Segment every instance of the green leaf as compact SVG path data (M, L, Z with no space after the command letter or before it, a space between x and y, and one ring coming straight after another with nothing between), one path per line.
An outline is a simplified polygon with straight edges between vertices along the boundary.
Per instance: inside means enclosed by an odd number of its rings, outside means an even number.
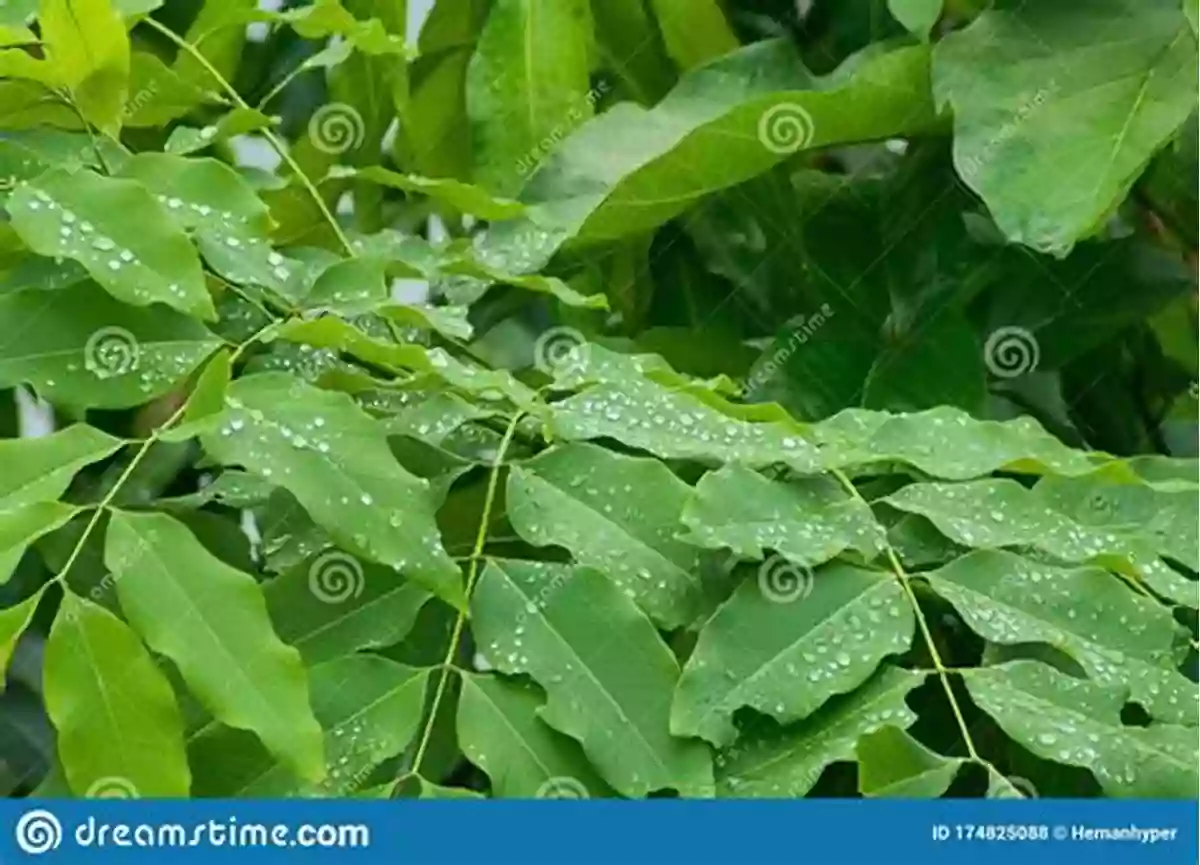
M348 167L336 166L328 176L332 178L357 178L381 185L429 197L440 203L466 214L471 214L487 220L501 220L513 218L523 213L525 207L518 201L494 196L482 188L449 178L438 179L398 173L379 166L373 166L357 169Z
M122 441L86 424L75 424L44 437L0 440L0 511L12 509L26 504L56 499L66 490L77 472L87 465L104 459L123 445Z
M313 666L310 674L313 710L324 732L325 778L317 784L297 777L291 769L237 731L224 726L206 730L190 744L189 753L196 768L196 794L202 796L269 798L296 797L336 798L348 796L365 787L375 766L404 751L418 729L429 674L374 655L354 655Z
M463 674L457 714L457 737L464 754L491 778L493 798L561 797L574 785L577 799L612 795L609 788L590 766L578 743L556 731L539 718L546 697L534 686L489 675Z
M1183 634L1168 609L1129 590L1120 580L1100 568L1063 568L1037 563L1008 552L977 550L940 569L922 575L938 593L954 606L969 627L992 642L1008 645L1036 642L1048 643L1075 659L1096 682L1109 686L1128 685L1133 697L1155 718L1172 724L1200 725L1197 686L1177 671Z
M1153 547L1130 527L1091 526L1079 523L1053 508L1049 500L1011 479L990 479L958 484L912 484L882 500L896 508L926 517L948 538L965 546L982 548L1025 547L1042 551L1062 561L1074 563L1097 563L1139 576L1155 587L1165 587L1169 594L1193 605L1198 602L1195 584L1173 573L1157 556ZM1191 597L1184 593L1190 585ZM1180 581L1179 591L1172 591Z
M28 626L40 603L44 590L40 589L32 595L19 603L0 611L0 693L3 693L10 659L20 637Z
M1099 473L1075 478L1045 477L1035 487L1038 495L1057 510L1084 525L1134 531L1153 537L1159 554L1174 559L1193 571L1200 571L1200 529L1195 518L1200 498L1200 490L1194 483L1180 489L1162 489L1147 483L1123 483Z
M265 585L264 595L277 632L282 639L299 649L305 661L309 665L348 655L362 649L382 648L400 643L411 629L419 612L430 597L428 592L388 568L364 562L338 550L327 550L314 558L294 567Z
M466 73L467 110L471 125L476 179L484 186L506 196L517 193L530 167L593 111L589 95L589 54L592 35L588 0L495 0Z
M134 51L131 57L130 70L129 97L123 113L123 125L127 127L153 127L167 124L174 120L184 117L199 107L216 99L214 95L186 80L168 66L156 55L146 51Z
M519 273L538 269L567 239L589 242L609 241L645 232L677 216L707 194L737 185L765 172L797 151L851 141L899 136L929 127L935 117L928 89L928 50L914 47L863 57L825 78L817 78L804 68L792 45L783 39L755 44L690 72L664 100L649 111L628 103L618 104L562 142L533 176L520 197L529 207L528 218L494 226L480 241L484 263Z
M928 40L931 31L942 15L943 0L888 0L888 7L891 14L913 34L923 39Z
M955 162L960 174L988 205L999 227L1010 240L1063 256L1079 238L1089 236L1120 201L1156 151L1173 135L1195 107L1196 40L1177 0L1084 0L1069 5L1005 2L983 13L973 24L941 41L934 52L934 88L938 102L953 106L955 121Z
M130 64L130 42L120 12L107 0L40 0L38 17L42 38L56 82L69 90L82 116L103 131L115 136L120 128L127 94Z
M40 537L62 526L72 518L79 509L75 506L54 502L38 502L0 511L0 584L6 583L16 568L29 545Z
M194 320L164 307L138 308L114 300L90 282L45 294L30 290L0 297L0 318L12 328L11 336L0 342L0 387L29 382L44 398L56 404L79 407L124 408L142 404L175 388L200 362L223 344L217 337Z
M718 0L649 0L669 56L685 71L739 48L740 44L726 21Z
M163 514L135 514L120 512L111 516L104 560L113 577L123 612L152 649L174 661L190 688L219 721L229 726L252 731L302 777L320 779L325 770L321 732L309 706L309 692L299 654L275 637L262 594L252 577L226 565L207 551L184 525Z
M72 791L79 795L120 798L188 795L191 777L184 748L183 722L168 680L132 630L110 612L66 590L47 643L45 653L44 692L47 711L57 731L58 754Z
M877 462L907 463L928 476L957 480L979 477L999 470L1025 474L1085 474L1095 469L1105 458L1069 448L1045 430L1035 419L1025 415L1010 421L980 421L955 408L943 407L910 414L894 414L848 409L812 427L813 436L821 448L824 466L843 469Z
M196 251L168 215L168 211L138 182L101 176L89 171L68 172L57 168L17 187L7 205L14 229L34 252L44 256L69 258L82 264L97 282L118 299L138 306L162 303L206 320L216 318Z
M677 662L650 622L616 586L597 571L538 562L492 561L487 565L471 600L473 626L477 644L491 665L504 673L529 673L546 692L548 701L539 715L547 724L579 741L592 764L615 790L625 796L643 796L652 791L670 788L686 795L707 795L713 789L711 759L703 745L672 736L669 729L669 707L665 700L647 700L646 694L664 694L674 689L680 673Z
M201 437L206 450L221 463L235 464L288 490L340 546L351 553L392 567L452 604L461 605L463 596L459 569L444 551L434 519L435 504L428 481L410 474L391 456L384 428L354 404L348 395L318 390L287 374L267 373L241 378L231 386L220 429Z
M512 468L507 487L508 517L518 535L534 546L556 545L569 550L577 563L600 570L665 629L690 625L700 613L701 591L698 574L699 558L697 551L676 540L677 527L691 489L657 460L623 456L590 444L573 444L546 452L535 459Z
M1195 729L1161 724L1144 727L1123 726L1120 715L1126 691L1120 687L1110 687L1074 679L1036 661L1020 661L972 671L963 677L973 700L1014 740L1041 758L1090 770L1108 796L1142 798L1193 798L1200 779Z
M757 468L782 463L803 474L817 471L817 452L796 427L778 423L754 423L729 416L737 408L703 391L665 388L645 380L631 379L621 384L603 383L552 406L551 426L554 434L569 441L611 438L663 458L735 463Z
M826 767L834 762L855 760L855 746L861 737L887 724L906 727L916 721L917 715L906 703L906 696L926 679L924 675L885 665L865 684L846 696L834 699L803 722L782 729L766 722L743 734L732 747L719 753L716 760L718 795L731 798L758 798L803 797L811 790Z
M909 649L915 620L900 584L892 575L837 563L813 573L799 573L769 561L752 581L745 582L705 624L677 687L671 709L671 731L680 736L699 736L719 746L729 745L737 735L732 716L740 707L749 706L786 724L812 715L833 696L853 691L871 676L885 657Z
M923 746L904 731L894 726L886 726L862 737L856 747L859 766L859 790L868 797L939 798L946 792L962 765L962 760L943 757Z
M732 464L702 477L681 518L689 532L680 539L711 549L729 549L742 558L759 560L766 556L766 550L774 550L801 567L821 565L847 549L857 549L869 560L882 552L883 530L875 521L869 507L858 498L851 498L837 482L826 476L786 481L771 480L751 470Z

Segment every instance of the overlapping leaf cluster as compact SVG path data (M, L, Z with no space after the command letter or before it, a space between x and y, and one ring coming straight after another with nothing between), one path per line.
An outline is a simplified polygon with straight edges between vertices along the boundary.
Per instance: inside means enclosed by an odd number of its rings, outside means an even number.
M1073 363L1154 312L1161 345L1195 296L1177 233L1157 209L1155 241L1116 226L1135 180L1147 197L1195 103L1196 23L1177 2L998 3L986 12L893 2L895 38L875 41L826 75L786 37L742 43L715 0L439 2L413 53L395 3L321 1L273 13L246 2L207 2L189 22L152 2L45 0L0 8L0 388L23 387L59 412L52 434L0 439L0 577L11 591L0 615L0 658L21 691L3 709L48 719L49 748L12 788L81 796L726 797L1024 795L1196 796L1200 713L1195 667L1200 488L1195 461L1091 446L1072 408L1046 409L1037 389L1005 393L1046 420L995 408L987 393L1006 384L981 336L1020 323L1061 390L1072 388ZM249 23L308 46L252 98L237 73ZM903 160L839 179L806 154L887 139L920 141ZM718 275L774 323L742 338L714 332L723 303L696 321ZM328 99L293 129L264 111L306 75L325 82ZM1114 308L1085 293L1086 334L1066 308L1081 279L1140 288ZM227 142L250 132L280 155L276 172L240 166ZM513 311L537 310L540 336L516 358L493 336L520 319ZM918 200L935 213L936 237L910 236ZM427 282L429 298L401 301L396 280ZM697 255L650 251L674 230ZM657 289L643 290L652 263L678 268ZM46 637L32 674L17 647ZM714 361L686 342L734 347ZM451 237L419 229L435 213ZM937 184L957 174L944 212ZM957 13L971 23L933 33Z

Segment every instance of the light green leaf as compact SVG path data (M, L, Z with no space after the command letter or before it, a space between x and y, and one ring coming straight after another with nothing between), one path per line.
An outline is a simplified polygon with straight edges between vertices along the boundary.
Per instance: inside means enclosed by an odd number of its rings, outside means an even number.
M869 559L881 553L884 533L867 505L859 499L850 497L836 481L826 476L783 481L771 480L747 468L731 465L705 475L698 484L681 517L689 532L680 539L711 549L729 549L744 559L763 559L769 549L777 552L801 567L818 566L848 549L856 549Z
M170 218L166 209L140 184L129 180L104 177L87 170L72 173L57 168L17 187L7 205L14 229L34 252L45 256L70 258L82 264L94 279L118 299L139 307L159 302L204 319L216 318L195 249Z
M1011 738L1041 758L1090 770L1109 797L1194 799L1196 793L1200 763L1195 729L1162 724L1145 727L1124 727L1120 715L1126 693L1124 688L1103 686L1072 678L1036 661L1020 661L972 671L963 677L972 698Z
M415 175L404 175L379 166L359 168L336 166L328 173L331 178L357 178L410 193L423 195L463 213L474 215L487 220L503 220L521 216L525 207L518 201L494 196L482 188L450 178L428 178Z
M299 653L282 643L274 634L262 593L252 577L229 566L209 553L183 524L164 514L135 514L120 512L112 515L107 534L105 564L112 573L123 613L152 649L174 661L189 687L218 720L229 726L253 731L272 752L281 756L299 775L316 780L324 775L322 734L309 706L309 691Z
M0 512L27 504L56 499L66 490L77 472L87 465L104 459L122 446L123 441L86 424L74 424L66 428L43 437L0 440Z
M825 467L843 469L875 463L898 462L911 465L927 475L954 480L974 478L1000 470L1025 474L1084 474L1093 470L1107 458L1071 449L1050 434L1035 420L1027 415L1005 422L979 421L957 408L942 407L914 413L890 413L849 409L812 426L812 435L820 446Z
M888 0L888 8L892 15L911 32L924 40L928 40L931 31L941 16L944 0Z
M685 71L740 48L740 43L726 21L719 0L649 0L669 56Z
M778 423L752 423L729 415L736 408L703 390L668 389L646 380L631 379L622 384L603 383L553 405L550 422L553 434L570 441L611 438L663 458L736 463L755 468L782 463L803 474L817 471L817 452L796 427Z
M477 644L493 668L511 674L528 673L547 692L547 703L539 715L547 724L579 741L593 766L622 795L637 797L670 787L686 795L709 795L713 789L711 759L703 745L670 735L668 705L664 699L647 699L648 694L664 695L674 689L679 677L679 666L650 621L613 583L595 570L539 562L493 561L487 565L471 600L472 620Z
M960 759L950 759L937 754L919 743L903 730L893 726L886 726L862 737L857 744L856 750L859 766L859 790L868 797L939 798L946 792L964 762Z
M1193 483L1177 489L1161 489L1149 483L1119 483L1101 473L1073 478L1044 477L1035 488L1038 495L1054 508L1083 525L1110 528L1120 531L1133 531L1153 538L1158 552L1163 556L1174 559L1193 571L1200 571L1200 529L1196 517L1200 504L1200 489Z
M443 549L434 517L435 506L429 482L407 472L390 454L384 428L362 410L345 394L318 390L294 376L280 373L266 373L238 379L231 387L220 429L201 437L207 452L222 463L238 465L287 489L342 548L363 558L391 566L452 604L463 603L460 571Z
M264 595L277 632L282 639L299 649L306 663L310 665L348 655L362 649L382 648L400 643L412 627L418 614L431 595L390 568L362 562L347 553L330 549L279 576L265 585Z
M439 270L444 274L469 277L459 282L451 282L443 287L449 297L458 302L470 304L482 297L492 283L514 286L538 293L550 295L567 306L589 309L608 309L608 300L603 294L583 295L560 278L537 275L514 275L491 267L473 257L465 255L456 259L451 259L442 263Z
M556 545L567 549L578 563L601 571L666 630L690 625L700 613L699 553L674 537L691 489L658 460L624 456L590 444L572 444L545 453L530 461L512 468L507 487L508 517L517 533L534 546Z
M40 537L60 527L70 520L79 509L75 506L54 502L38 502L0 511L0 584L6 583L19 563L29 545Z
M1036 642L1047 642L1072 657L1099 683L1112 686L1125 684L1153 718L1170 723L1194 726L1200 723L1197 686L1177 671L1184 634L1168 609L1129 590L1119 579L1098 568L1061 568L1034 562L1011 553L978 550L942 568L922 575L939 594L952 604L970 628L992 642L1008 645Z
M466 73L466 101L474 148L475 178L485 187L503 195L516 194L529 170L543 155L593 111L589 91L589 54L592 35L588 0L495 0Z
M203 796L270 798L294 797L333 798L348 796L365 787L375 766L403 751L418 729L429 674L375 655L354 655L313 666L310 676L314 712L324 731L325 778L317 784L297 777L291 769L240 733L227 727L209 728L192 742L188 750L196 769L196 795Z
M127 127L147 127L164 126L177 119L185 116L202 105L217 101L221 98L187 81L154 54L147 51L134 51L131 57L129 95L123 116L123 125Z
M154 194L173 222L193 234L205 260L218 274L234 283L261 285L288 295L291 288L303 278L301 263L286 258L272 248L268 238L270 223L267 207L243 177L224 163L208 158L186 158L165 153L144 153L133 157L123 166L121 174L139 181Z
M132 630L110 612L66 590L45 649L44 692L47 711L57 731L58 754L72 791L79 795L119 797L188 796L191 778L184 748L183 721L168 680Z
M45 589L40 589L32 595L19 603L0 611L0 693L3 693L9 662L18 641L36 611Z
M611 796L610 789L589 765L578 743L547 725L538 716L545 703L545 696L534 686L489 675L463 674L457 714L457 737L464 754L491 778L493 798L543 798L563 791L574 782L577 798Z
M169 154L186 155L227 141L232 137L273 127L277 123L278 119L251 108L236 107L222 115L215 124L196 129L178 124L172 131L164 147L165 152ZM181 52L180 59L188 59Z
M1168 594L1194 606L1198 602L1195 584L1172 572L1156 555L1153 546L1135 532L1125 528L1083 525L1054 509L1048 499L1010 479L989 479L956 484L912 484L882 500L896 508L926 517L948 538L967 547L981 548L1024 547L1040 550L1062 561L1074 563L1097 563L1139 576L1156 587L1163 586Z
M766 721L741 735L732 747L717 755L718 796L732 798L759 798L802 797L810 791L828 764L855 759L855 746L860 737L886 724L907 727L918 718L905 702L905 697L925 679L925 675L885 665L866 683L848 695L834 699L805 721L783 729Z
M909 649L915 620L900 584L892 575L836 563L814 573L782 573L777 563L766 563L755 579L742 584L730 599L705 624L676 689L671 709L671 731L679 736L699 736L719 746L729 745L737 734L732 715L745 705L787 724L811 716L834 695L851 692L871 676L885 657Z
M986 11L968 27L940 41L934 53L934 88L938 102L953 106L955 164L963 179L985 200L1000 229L1012 240L1065 257L1078 239L1090 235L1121 200L1157 150L1169 140L1195 107L1196 40L1177 0L1085 0L1067 5L1011 1Z
M102 131L115 135L120 129L127 93L130 64L130 42L120 13L109 0L40 0L38 18L43 42L56 82L69 90L82 115Z
M528 218L491 227L481 240L481 257L488 264L513 273L537 271L569 238L584 242L610 241L645 232L677 216L705 196L753 178L801 150L845 142L900 136L930 127L935 117L928 89L928 49L916 46L857 58L826 78L816 78L804 68L793 46L787 40L770 40L753 45L690 72L667 97L649 111L627 102L616 105L563 141L532 177L520 197L529 207Z
M46 293L26 291L0 296L0 317L12 331L0 344L0 387L29 382L46 399L54 403L79 407L124 408L142 404L175 388L200 362L223 344L217 337L194 320L164 307L138 308L118 302L90 282Z

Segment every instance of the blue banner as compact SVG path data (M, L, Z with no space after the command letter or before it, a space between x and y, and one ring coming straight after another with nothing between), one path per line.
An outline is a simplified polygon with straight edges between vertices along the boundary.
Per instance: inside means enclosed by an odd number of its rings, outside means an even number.
M1196 801L1042 800L984 800L572 801L222 801L7 800L0 808L3 823L0 862L88 863L101 862L245 865L275 863L382 863L390 865L730 865L939 865L1109 863L1197 863L1197 805Z

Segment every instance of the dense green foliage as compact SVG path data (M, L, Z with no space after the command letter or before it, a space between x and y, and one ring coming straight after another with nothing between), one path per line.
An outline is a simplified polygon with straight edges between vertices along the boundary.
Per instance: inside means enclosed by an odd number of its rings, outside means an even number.
M9 0L0 7L0 652L9 682L0 704L0 769L9 795L502 797L1025 796L1196 797L1198 780L1196 359L1196 0L817 0L439 0L417 35L402 0L319 0L264 12L251 0ZM30 435L31 395L53 411L53 432Z

